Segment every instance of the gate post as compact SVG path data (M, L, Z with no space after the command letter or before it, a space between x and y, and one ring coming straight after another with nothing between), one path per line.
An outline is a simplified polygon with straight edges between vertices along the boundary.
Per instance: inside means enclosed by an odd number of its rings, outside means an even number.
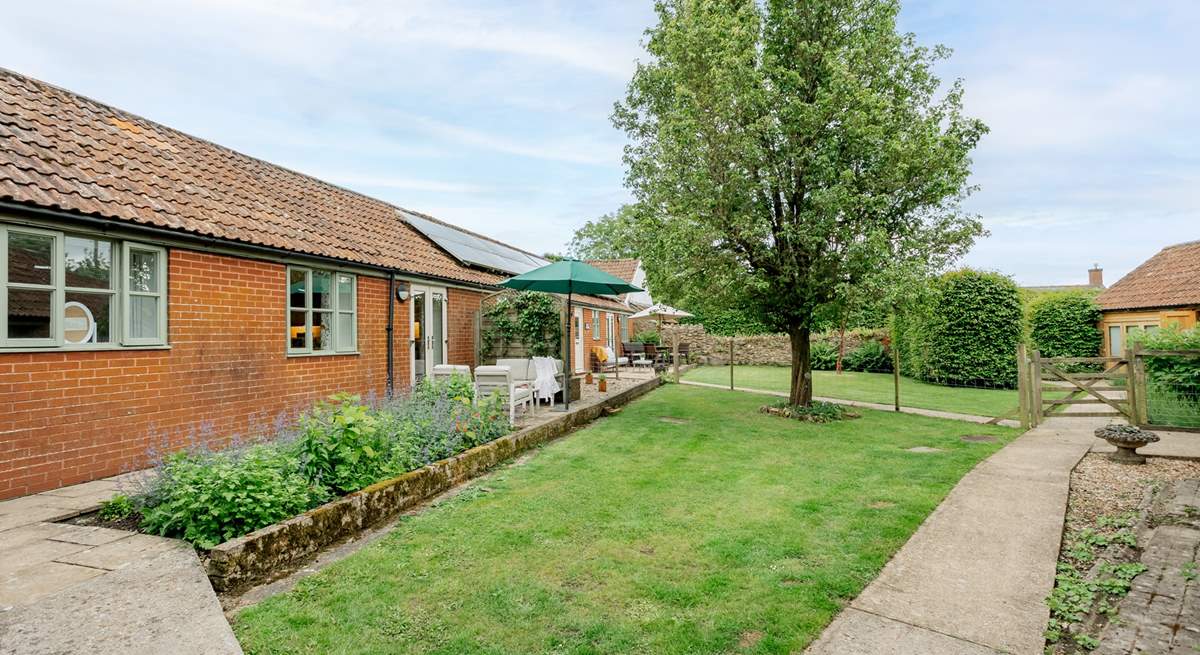
M1149 424L1148 409L1148 398L1144 360L1141 354L1142 348L1141 343L1136 343L1126 352L1128 377L1127 385L1131 398L1129 403L1130 413L1129 417L1131 425L1140 426Z
M1036 427L1043 422L1043 399L1042 360L1040 350L1034 349L1031 364L1031 416L1032 427Z
M1017 363L1019 406L1019 418L1022 430L1027 430L1031 427L1030 406L1029 393L1030 395L1029 367L1026 355L1025 344L1018 344L1016 357Z

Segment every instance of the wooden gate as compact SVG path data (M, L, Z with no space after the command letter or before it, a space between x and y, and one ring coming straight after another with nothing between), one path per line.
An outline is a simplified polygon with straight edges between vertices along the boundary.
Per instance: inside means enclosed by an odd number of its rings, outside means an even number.
M1131 370L1130 357L1061 357L1045 358L1036 350L1027 356L1024 346L1020 346L1018 353L1018 375L1021 423L1025 427L1036 426L1052 415L1069 415L1073 417L1100 417L1123 418L1135 423L1134 414L1136 386L1129 383ZM1082 364L1090 364L1094 370L1079 372L1068 367ZM1070 409L1077 405L1096 405L1096 411Z

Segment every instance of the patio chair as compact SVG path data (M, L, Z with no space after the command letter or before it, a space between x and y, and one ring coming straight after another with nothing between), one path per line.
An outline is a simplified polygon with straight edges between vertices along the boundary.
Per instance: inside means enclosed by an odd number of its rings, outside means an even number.
M471 378L471 370L469 366L465 365L435 365L431 376L434 382L447 381L456 376L463 376L470 380Z
M599 346L595 346L591 348L591 371L598 373L615 372L617 367L616 362L608 356L607 347Z
M619 371L621 366L628 366L630 362L629 356L619 356L614 353L613 348L607 346L603 348L608 362L615 362L615 368L617 372L617 376L619 377Z
M623 351L628 354L631 360L631 364L635 367L653 367L653 361L647 358L644 344L640 343L622 343Z
M532 407L533 397L533 390L527 386L519 386L514 383L512 371L508 366L480 366L475 369L475 378L476 398L482 398L494 394L500 394L509 409L510 415L510 422L515 422L516 407L522 405L529 411Z
M655 369L665 367L665 358L668 354L660 349L655 344L647 343L644 345L646 358L650 360Z
M690 363L690 344L681 342L679 345L679 353L680 359L686 363Z

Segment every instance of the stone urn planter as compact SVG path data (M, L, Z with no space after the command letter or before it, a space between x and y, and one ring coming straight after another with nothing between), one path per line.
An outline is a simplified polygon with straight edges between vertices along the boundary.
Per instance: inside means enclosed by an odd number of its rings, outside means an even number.
M1110 424L1095 430L1095 436L1105 440L1118 450L1109 456L1114 461L1127 464L1145 464L1146 457L1136 452L1137 449L1161 440L1155 433L1143 430L1134 426L1114 424Z

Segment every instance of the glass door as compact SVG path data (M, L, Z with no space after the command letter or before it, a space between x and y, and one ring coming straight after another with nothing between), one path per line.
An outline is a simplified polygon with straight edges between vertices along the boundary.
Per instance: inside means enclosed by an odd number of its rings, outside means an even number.
M573 365L576 373L583 372L585 367L582 331L583 333L583 310L580 308L574 308L574 321L573 338L574 342Z
M413 285L410 299L412 323L411 334L412 380L414 384L431 375L434 366L447 363L448 336L447 323L447 293L445 288Z

